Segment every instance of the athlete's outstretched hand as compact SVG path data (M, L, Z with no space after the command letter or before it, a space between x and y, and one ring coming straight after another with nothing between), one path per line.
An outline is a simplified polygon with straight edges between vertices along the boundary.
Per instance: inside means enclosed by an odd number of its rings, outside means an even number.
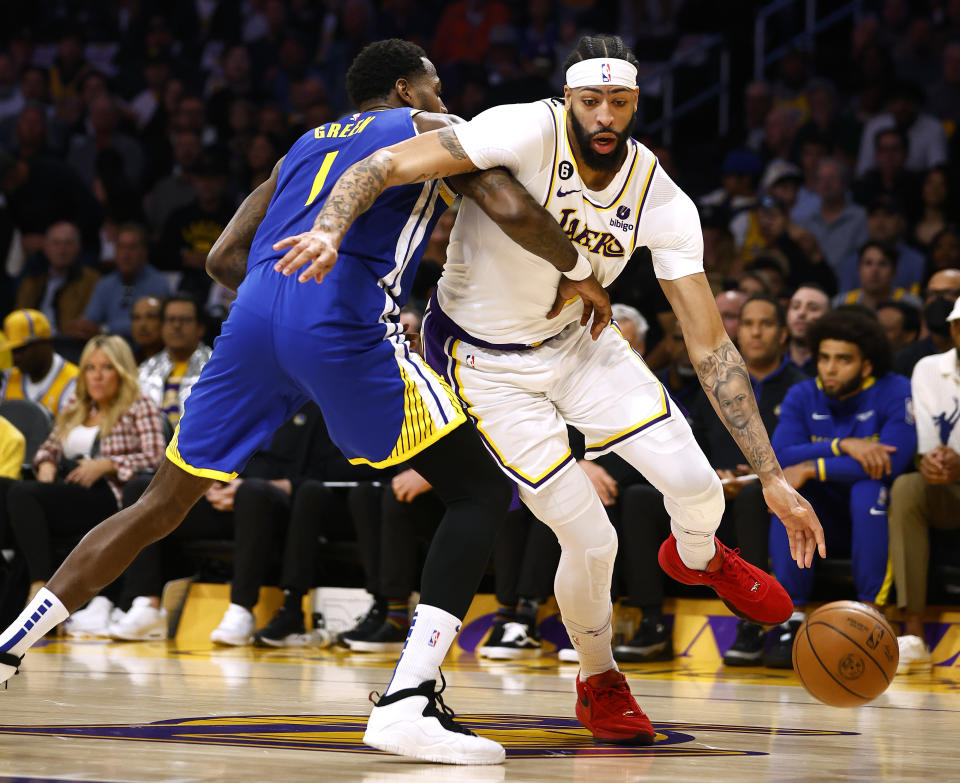
M792 557L799 568L811 567L815 552L819 551L821 557L826 558L826 548L822 527L810 503L804 498L784 479L779 478L765 484L763 488L764 498L770 510L781 520L787 532Z
M323 277L331 271L337 259L337 244L330 235L323 231L313 229L301 234L287 237L273 244L273 250L289 249L285 255L275 264L274 269L287 276L306 266L297 278L302 283L314 278L318 284L322 281Z
M547 314L548 319L556 318L567 303L579 296L583 302L583 312L581 318L581 325L585 326L593 314L593 324L591 328L591 335L594 340L598 339L603 329L610 323L612 316L611 306L608 293L600 284L593 274L580 281L573 281L565 276L561 277L554 305Z

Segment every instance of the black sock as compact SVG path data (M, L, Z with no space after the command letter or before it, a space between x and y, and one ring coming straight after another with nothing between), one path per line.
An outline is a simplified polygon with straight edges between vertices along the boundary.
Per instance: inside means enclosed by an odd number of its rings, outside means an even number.
M532 628L536 628L536 622L540 604L539 600L527 598L520 598L518 604L516 614L517 620L527 625Z
M663 624L664 621L662 605L658 605L646 606L642 607L643 615L643 619L655 624Z
M293 590L285 589L284 608L289 611L296 612L302 611L302 604L303 594Z

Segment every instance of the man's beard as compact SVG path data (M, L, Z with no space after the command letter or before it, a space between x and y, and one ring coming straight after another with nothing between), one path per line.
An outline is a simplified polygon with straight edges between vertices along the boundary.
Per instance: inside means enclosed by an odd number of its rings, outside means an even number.
M860 391L863 381L862 377L856 376L833 391L829 391L824 387L824 393L829 397L833 399L841 399Z
M609 171L617 169L625 156L625 148L636 121L636 111L632 116L628 125L621 133L612 129L596 131L590 134L577 118L575 113L571 108L570 115L574 133L583 161L589 168L599 171ZM608 133L616 136L617 140L615 147L611 152L602 154L595 151L590 143L594 136Z

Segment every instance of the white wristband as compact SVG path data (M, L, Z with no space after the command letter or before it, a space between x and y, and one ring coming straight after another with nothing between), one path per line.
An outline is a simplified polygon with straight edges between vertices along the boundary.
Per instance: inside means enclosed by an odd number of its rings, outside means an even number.
M564 276L573 281L580 281L585 279L593 273L593 269L589 260L583 255L578 253L578 259L574 267L570 270L563 272Z

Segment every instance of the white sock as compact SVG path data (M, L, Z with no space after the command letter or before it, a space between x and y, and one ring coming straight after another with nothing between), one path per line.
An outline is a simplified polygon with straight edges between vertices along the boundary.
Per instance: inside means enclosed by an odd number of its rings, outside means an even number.
M28 649L57 625L68 617L69 613L61 602L54 594L44 587L36 595L15 621L0 636L0 651L10 653L17 656L23 656Z
M403 650L385 695L402 689L415 688L425 681L432 680L439 680L439 668L446 654L460 629L461 620L442 609L420 603L416 606Z
M618 670L612 651L612 606L606 622L598 629L587 629L567 620L563 621L572 644L578 655L580 663L580 675L581 681L591 676L605 672L612 669Z
M689 568L695 570L705 570L716 553L715 539L712 531L708 533L682 530L677 524L673 523L672 530L677 542L677 548L681 561Z

